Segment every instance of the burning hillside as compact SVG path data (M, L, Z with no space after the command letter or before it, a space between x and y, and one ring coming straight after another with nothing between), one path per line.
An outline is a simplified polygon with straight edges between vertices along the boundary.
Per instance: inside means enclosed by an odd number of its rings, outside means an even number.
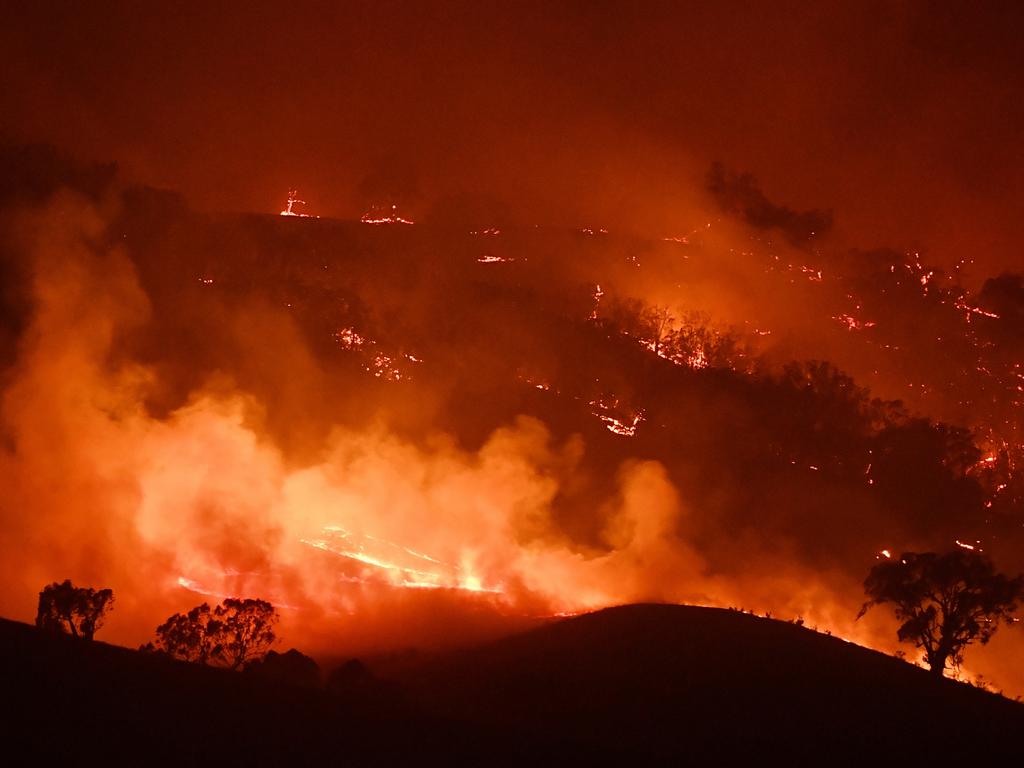
M409 222L392 208L360 222L283 216L203 216L151 191L109 185L93 196L65 187L41 205L9 208L3 222L11 337L6 345L0 468L9 499L0 536L8 590L0 611L27 617L37 585L59 576L114 586L120 604L108 636L136 644L164 617L203 596L263 596L282 608L288 637L320 652L465 642L544 617L634 601L663 601L747 608L804 623L885 650L893 645L884 615L855 622L864 574L881 552L979 546L1010 568L1022 566L1020 298L1012 275L990 281L976 295L917 255L846 253L808 244L810 214L785 220L787 236L744 221L733 202L713 209L721 178L703 219L681 236L507 226L461 229ZM1006 661L1021 642L1011 635L968 663L1008 688L1023 685Z

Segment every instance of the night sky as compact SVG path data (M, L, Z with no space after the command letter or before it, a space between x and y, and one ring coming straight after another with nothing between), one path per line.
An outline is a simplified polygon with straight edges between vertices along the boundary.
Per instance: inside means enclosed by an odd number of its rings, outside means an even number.
M360 215L365 191L383 182L399 188L409 211L421 216L460 194L485 197L529 223L591 225L653 233L672 230L701 220L703 177L713 160L756 176L768 195L798 209L821 208L835 211L835 238L850 246L918 249L942 266L974 258L971 280L1020 265L1019 191L1024 181L1021 10L1016 3L631 3L597 2L480 4L389 2L357 3L37 3L11 4L0 33L0 125L8 140L48 142L87 160L116 161L128 179L181 191L192 206L207 210L277 211L288 185L297 186L316 213L347 217Z

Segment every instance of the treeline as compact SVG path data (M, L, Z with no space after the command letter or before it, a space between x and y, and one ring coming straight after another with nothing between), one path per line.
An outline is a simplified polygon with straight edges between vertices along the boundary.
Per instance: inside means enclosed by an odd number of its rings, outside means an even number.
M317 661L293 648L281 653L271 649L279 640L274 629L279 619L277 611L269 601L253 598L226 598L217 607L204 603L186 612L174 614L156 629L154 640L140 646L139 651L158 657L230 670L277 682L308 687L324 687L335 693L363 692L372 694L385 688L358 659L351 659L332 671L325 680ZM36 624L41 631L65 634L91 642L114 605L113 590L74 586L70 580L48 585L40 592Z

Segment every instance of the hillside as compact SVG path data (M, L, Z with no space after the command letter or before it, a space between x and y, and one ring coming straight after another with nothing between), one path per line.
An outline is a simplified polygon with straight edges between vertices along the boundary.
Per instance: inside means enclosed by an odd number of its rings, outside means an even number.
M609 609L546 626L472 651L443 658L405 676L406 683L417 699L451 715L520 728L529 733L556 733L608 747L626 744L637 754L665 758L784 755L800 764L854 757L919 760L926 758L977 757L982 754L1020 754L1019 734L1024 723L1024 706L954 681L933 679L926 671L890 657L796 625L721 609L663 605L633 605Z
M887 553L978 549L1010 575L1024 570L1016 405L1019 372L1012 374L1009 400L982 386L968 398L946 384L981 381L975 369L1016 371L1015 314L996 312L890 253L814 252L775 243L716 219L697 232L605 232L598 221L560 227L529 223L421 220L414 225L198 212L182 196L108 181L98 190L71 176L30 198L16 184L0 215L1 478L8 498L0 540L8 587L0 597L0 614L27 619L44 581L64 579L114 591L119 602L103 637L135 647L172 614L229 596L259 596L282 609L280 636L319 658L472 647L550 617L611 605L658 602L742 607L849 635L870 569ZM1014 695L1023 691L1020 632L1006 631L995 644L969 651L970 670ZM947 390L959 410L981 401L1016 414L981 413L961 421L930 394ZM857 637L892 641L883 610L864 617Z
M68 636L47 636L24 624L0 619L0 673L8 712L2 722L5 749L12 755L31 756L36 764L193 765L408 765L425 759L452 764L518 764L533 755L596 754L586 745L572 744L563 739L534 738L512 745L503 743L504 731L442 719L402 703L400 694L337 698L319 690L257 680L245 674L164 659L107 644L79 642Z
M120 648L38 635L31 626L0 622L0 656L7 700L16 704L6 743L47 761L89 758L119 762L198 764L404 764L443 761L450 764L545 764L583 759L591 763L639 764L768 757L794 762L913 759L1018 755L1024 706L952 681L934 681L926 672L886 656L792 625L723 610L661 605L633 605L568 619L474 649L422 659L401 669L381 665L376 672L399 682L398 692L384 699L359 695L336 698L322 692L260 682L242 675L165 661Z

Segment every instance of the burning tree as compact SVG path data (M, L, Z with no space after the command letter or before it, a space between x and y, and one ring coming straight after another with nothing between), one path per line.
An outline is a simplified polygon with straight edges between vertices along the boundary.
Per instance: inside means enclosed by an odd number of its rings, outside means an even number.
M277 612L269 602L258 599L227 598L213 610L206 602L183 614L175 614L156 629L156 642L144 646L145 650L161 651L182 660L204 664L217 664L237 669L249 661L262 657L277 638L273 630L278 618Z
M964 647L977 640L986 645L1001 622L1014 623L1013 613L1024 596L1024 576L1011 578L996 572L991 560L976 551L959 549L942 555L931 553L904 553L901 557L882 560L870 572L865 582L865 590L870 598L859 611L858 619L876 604L892 603L896 618L902 622L898 630L899 641L912 643L924 651L924 658L934 675L941 677L950 661L954 668L961 665Z
M69 579L62 583L52 583L40 592L36 622L36 626L41 629L66 633L92 641L95 632L101 627L105 615L113 603L113 590L74 587Z

